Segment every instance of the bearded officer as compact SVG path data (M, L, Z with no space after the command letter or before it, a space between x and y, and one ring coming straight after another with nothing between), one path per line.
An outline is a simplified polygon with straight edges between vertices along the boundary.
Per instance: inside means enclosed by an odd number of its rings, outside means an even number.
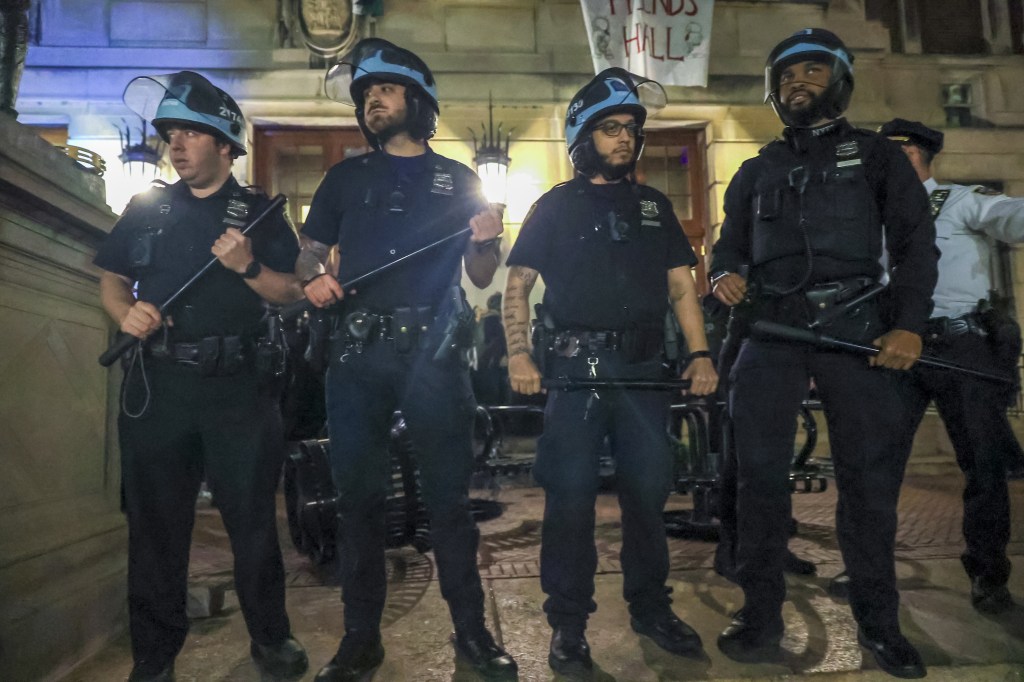
M842 116L853 90L853 57L838 37L824 29L805 29L782 41L771 52L766 63L766 96L785 125L783 136L742 165L725 192L725 219L710 269L715 297L732 307L744 303L750 323L765 320L806 328L813 324L827 334L881 347L872 360L752 335L744 340L730 375L729 409L738 461L736 577L744 593L744 605L717 641L722 652L738 660L759 661L775 658L784 632L782 608L785 597L783 567L791 509L788 473L794 450L797 412L811 378L815 381L828 423L838 490L837 534L850 577L850 602L858 627L858 640L890 675L909 678L926 675L920 655L900 631L894 561L898 495L913 436L909 369L919 356L936 278L937 248L926 196L909 163L895 144L876 133L854 129ZM881 306L877 297L847 310L845 305L880 282L883 240L893 272Z
M460 286L463 264L471 281L482 289L490 284L499 261L500 216L482 199L479 178L464 165L434 153L427 141L434 135L439 110L435 80L426 64L412 52L375 37L358 43L345 61L327 73L327 94L354 107L358 123L375 152L343 161L330 169L315 194L302 234L303 248L297 267L308 299L321 308L345 298L344 316L336 315L327 380L327 406L332 474L339 493L339 539L345 631L336 654L315 678L324 682L354 681L379 666L385 656L380 631L386 596L385 553L385 501L392 482L387 450L393 412L402 411L417 457L442 595L447 602L455 628L454 652L488 679L516 678L517 664L494 640L484 623L484 595L476 562L479 533L471 516L468 488L474 462L471 442L475 411L465 351L471 342L472 315ZM443 242L359 284L357 292L344 292L339 284L445 238ZM329 254L336 246L340 255L338 278L325 271Z
M528 352L529 296L539 276L546 282L541 321L551 344L535 351L548 355L545 372L551 377L661 379L665 316L670 308L683 329L691 354L682 378L691 380L693 395L710 395L717 385L691 269L697 262L669 200L659 191L636 183L632 175L644 143L643 126L649 113L665 105L662 86L614 67L600 73L570 101L565 127L568 150L578 177L549 191L535 204L510 255L503 313L509 354L509 375L513 390L527 395L541 391L541 374ZM584 633L589 615L595 611L595 504L599 483L599 460L605 438L610 438L622 515L624 596L629 603L632 629L671 653L692 657L703 650L698 634L672 612L667 581L669 564L662 509L673 486L673 455L666 435L671 397L668 392L602 391L550 392L545 411L545 430L538 443L534 475L546 492L541 554L541 586L547 596L543 609L553 630L548 661L553 670L566 675L587 675L594 665Z

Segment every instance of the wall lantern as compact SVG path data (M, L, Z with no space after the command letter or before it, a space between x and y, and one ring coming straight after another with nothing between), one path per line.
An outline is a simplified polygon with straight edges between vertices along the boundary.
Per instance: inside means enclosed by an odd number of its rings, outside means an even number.
M130 126L126 123L123 130L118 128L122 151L118 158L122 163L126 175L131 176L153 178L157 176L162 165L165 145L159 136L147 136L147 122L142 118L142 125L139 131L140 138L137 143L132 144L132 135ZM151 137L155 137L155 142L151 144L146 141Z
M973 123L972 109L973 103L972 87L970 83L953 83L942 85L942 104L946 114L946 121L948 127L970 127Z
M481 124L482 137L479 141L474 131L470 129L474 147L474 163L482 183L483 192L488 201L499 206L502 212L507 204L507 192L508 170L511 160L508 154L512 130L505 135L504 146L502 142L502 123L496 129L493 122L493 100L489 93L488 124Z

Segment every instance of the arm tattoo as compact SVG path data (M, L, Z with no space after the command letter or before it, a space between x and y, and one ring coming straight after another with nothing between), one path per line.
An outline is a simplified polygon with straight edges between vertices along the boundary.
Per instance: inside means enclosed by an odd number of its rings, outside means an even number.
M304 282L326 272L325 266L331 250L330 246L300 235L301 249L297 259L295 271L300 281Z
M509 357L520 354L529 352L529 329L530 325L529 296L539 274L537 271L521 266L512 266L509 270L505 296L503 300L503 320L505 328L508 353Z

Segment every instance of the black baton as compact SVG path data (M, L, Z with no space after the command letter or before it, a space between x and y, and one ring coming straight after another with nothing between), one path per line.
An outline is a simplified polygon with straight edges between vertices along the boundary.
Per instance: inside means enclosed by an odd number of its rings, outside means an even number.
M356 284L381 272L389 269L417 255L471 232L473 228L466 228L433 242L357 276L339 285L344 292ZM281 320L286 321L313 309L315 307L308 299L304 298L282 307L278 314Z
M691 380L652 380L630 379L581 379L558 378L554 379L542 379L541 387L550 390L574 391L581 390L603 390L607 389L620 390L682 390L689 389L691 385Z
M120 357L133 345L140 340L136 336L121 332L115 342L97 359L103 367L108 367ZM218 258L214 257L194 274L174 293L157 307L162 317L166 310L201 277L218 262ZM277 194L261 212L241 230L243 235L247 234L286 202L288 198L283 194Z
M752 329L754 333L787 341L812 344L818 347L840 350L867 356L874 356L880 353L881 349L876 347L831 337L815 331L797 328L768 321L762 320L753 323ZM925 366L958 372L979 378L1008 385L1015 385L1014 380L1006 376L974 369L938 358L922 354L915 363Z

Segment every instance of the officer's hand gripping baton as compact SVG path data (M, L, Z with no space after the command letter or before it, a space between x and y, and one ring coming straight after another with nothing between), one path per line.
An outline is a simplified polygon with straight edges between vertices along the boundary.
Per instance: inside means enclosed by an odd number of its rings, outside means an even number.
M657 390L661 391L690 389L691 381L682 379L678 380L604 379L584 379L556 378L554 379L542 379L541 384L542 388L550 390L575 391L580 390Z
M866 356L874 356L882 352L879 348L832 337L810 330L801 329L764 320L753 322L752 333L785 341L811 344L818 347L845 351ZM921 355L915 363L923 366L949 370L969 375L974 377L1009 385L1016 384L1010 377L970 368L931 356Z
M140 340L131 334L120 333L117 339L98 359L99 363L104 367L108 367L124 354L130 347ZM157 307L162 317L168 308L201 277L218 262L218 258L214 257L193 275L174 293ZM288 198L283 194L277 194L263 210L241 230L243 235L247 234L286 202Z
M468 227L417 249L340 284L343 291L347 291L356 284L373 276L389 269L411 258L471 232L472 228ZM314 309L314 305L308 299L304 298L282 307L278 314L281 320L286 321Z

